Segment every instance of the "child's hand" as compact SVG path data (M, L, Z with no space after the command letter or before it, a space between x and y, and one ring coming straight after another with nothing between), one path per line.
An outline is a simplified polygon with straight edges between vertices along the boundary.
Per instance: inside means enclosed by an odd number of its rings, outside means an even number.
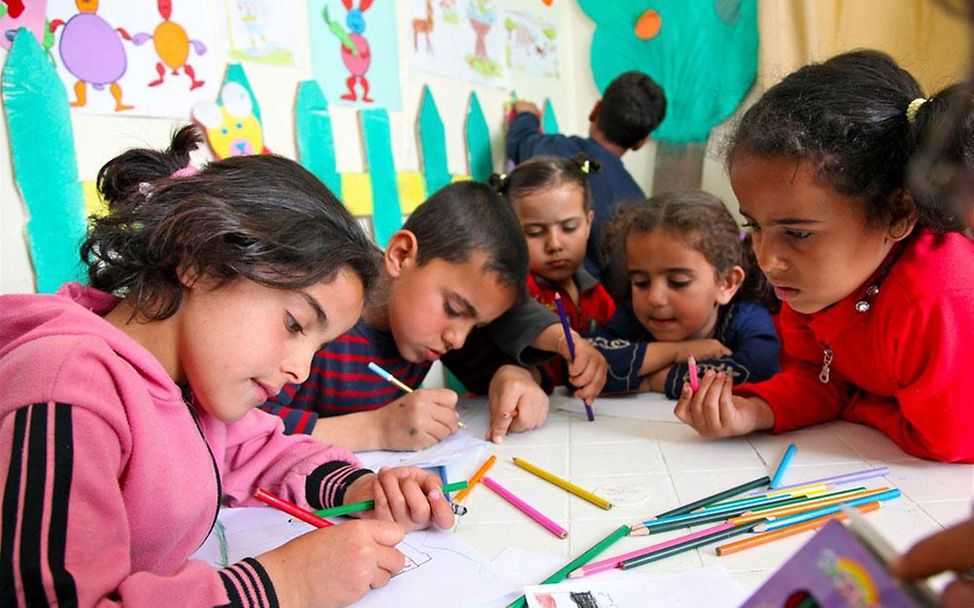
M572 330L573 341L575 354L574 361L568 364L569 381L576 389L574 396L583 400L590 405L601 392L606 382L608 370L608 363L602 354L586 340ZM563 335L558 344L558 352L567 362L571 360L567 345L567 341Z
M441 388L437 389L419 389L375 411L379 420L382 449L401 450L418 450L431 446L456 432L458 428L459 416L456 410L458 395L452 390Z
M890 565L892 573L899 577L909 579L925 577L942 572L951 571L968 574L974 566L974 517L920 541ZM963 574L944 589L942 597L942 605L946 608L955 608L974 606L974 580L968 575Z
M364 596L370 589L384 586L392 576L404 567L404 556L394 547L405 538L402 526L388 521L352 521L341 525L314 530L296 538L275 549L257 556L272 581L281 606L320 606L329 608L349 605Z
M703 360L719 358L731 355L732 351L719 341L714 339L698 339L671 343L674 347L674 357L672 363L677 364L686 362L692 354L698 361Z
M545 421L549 408L549 398L534 379L529 371L516 365L503 365L493 376L488 391L491 420L486 439L498 443L502 442L508 432L521 432L538 427Z
M451 506L442 493L442 482L437 475L416 467L381 468L377 475L365 475L355 480L346 491L344 503L348 504L371 499L375 501L375 508L371 511L363 512L360 516L364 518L393 521L403 526L407 532L428 528L432 522L442 529L451 528L454 517Z
M692 394L689 383L685 383L674 413L680 420L693 427L697 432L706 437L727 437L747 434L755 430L774 427L774 414L770 407L762 400L732 396L733 383L732 378L724 374L708 370L700 381L699 390Z
M541 114L541 111L535 103L527 100L519 100L514 103L513 108L514 113L516 114L524 112L530 113L540 118Z

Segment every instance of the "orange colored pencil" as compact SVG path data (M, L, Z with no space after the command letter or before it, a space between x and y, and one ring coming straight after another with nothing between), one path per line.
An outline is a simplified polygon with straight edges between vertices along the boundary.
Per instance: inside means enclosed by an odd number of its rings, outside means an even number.
M736 525L739 525L762 519L784 517L818 508L842 503L881 493L890 490L889 486L823 499L815 499L776 509L771 509L744 514L727 520Z
M847 517L842 511L834 514L824 516L805 522L770 532L756 535L717 547L716 551L717 555L722 556L791 536L810 530L818 529L830 520L844 521ZM877 501L864 504L854 509L863 513L874 511L880 508L881 503Z
M454 498L454 502L459 503L465 499L473 488L489 471L496 461L496 455L491 455L469 480L467 488L458 493Z

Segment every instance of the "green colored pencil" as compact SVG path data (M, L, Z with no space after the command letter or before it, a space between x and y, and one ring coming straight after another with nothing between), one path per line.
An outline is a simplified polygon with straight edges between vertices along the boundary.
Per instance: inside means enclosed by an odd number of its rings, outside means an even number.
M697 508L709 506L720 501L743 493L756 488L767 485L770 481L769 476L765 476L704 498L697 500L685 505L658 514L655 518L659 518L687 513L696 510Z
M368 500L355 503L352 503L331 508L315 511L314 514L320 517L327 517L336 516L373 509L375 505L374 500ZM444 485L441 490L444 494L466 489L468 485L468 481L464 480Z
M624 570L633 568L718 541L752 531L758 524L769 521L765 519L758 522L753 522L718 532L650 553L621 561L619 567Z
M621 526L553 574L544 580L539 584L554 584L565 580L570 572L582 566L591 560L619 539L628 535L630 530L629 525L621 525ZM523 595L506 607L508 608L523 608L526 604L526 597Z

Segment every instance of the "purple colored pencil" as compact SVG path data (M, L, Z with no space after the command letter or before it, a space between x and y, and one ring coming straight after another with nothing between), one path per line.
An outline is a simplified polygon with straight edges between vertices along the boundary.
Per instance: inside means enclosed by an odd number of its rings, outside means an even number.
M873 478L887 475L889 471L888 467L882 467L874 469L866 470L825 478L781 486L774 488L774 492L817 484L841 484ZM763 491L759 493L764 493L767 491Z
M563 301L559 293L555 293L555 302L565 336L571 362L574 362L575 352L573 339L571 333L570 323L567 316ZM583 401L585 408L587 417L590 422L594 421L594 412L590 404Z
M568 535L567 531L552 520L534 508L489 477L484 476L480 482L540 524L559 538L564 538Z
M681 536L637 550L588 564L569 573L569 578L577 578L616 568L624 560L637 557L705 536L735 527L733 523L725 522L700 531Z

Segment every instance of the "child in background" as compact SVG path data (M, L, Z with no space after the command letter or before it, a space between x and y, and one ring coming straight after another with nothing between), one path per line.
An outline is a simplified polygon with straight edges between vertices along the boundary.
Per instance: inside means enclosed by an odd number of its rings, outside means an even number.
M609 320L615 312L615 303L599 282L583 266L588 238L592 224L593 215L588 175L599 168L599 164L580 155L570 159L556 156L538 156L519 165L508 176L492 175L492 183L510 202L518 218L527 241L530 260L530 271L527 281L528 294L551 311L556 311L555 295L560 294L572 330L578 334L595 330ZM565 385L568 380L563 359L552 359L543 367L554 385ZM575 342L582 342L581 336L576 336Z
M540 111L535 104L528 101L519 101L514 104L513 115L506 137L506 154L517 165L537 155L551 155L571 157L581 154L600 163L602 171L590 177L593 200L593 222L586 253L585 268L596 278L606 284L609 292L617 296L606 275L611 261L603 256L602 245L605 228L612 219L629 205L646 199L643 191L625 168L622 158L627 152L642 149L652 132L663 121L666 111L666 100L662 88L646 74L634 70L618 75L606 88L602 98L593 105L589 117L590 123L588 137L541 133Z
M914 78L883 53L859 50L801 68L767 91L745 114L732 139L728 159L731 182L753 235L756 257L783 304L779 322L783 342L782 372L766 382L732 388L725 377L707 373L695 395L685 389L675 412L707 437L739 435L764 428L779 432L839 418L875 426L911 455L949 462L974 462L974 411L969 404L966 371L974 356L974 268L974 243L957 233L946 231L942 202L912 195L905 187L907 166L923 137L924 113L931 110Z
M631 296L601 330L587 336L609 361L610 371L604 390L611 392L632 391L657 391L675 399L689 382L688 358L694 355L703 371L719 371L735 383L766 379L778 371L777 355L780 346L768 308L770 293L732 216L720 199L704 192L682 192L659 195L632 207L613 222L607 234L608 247L628 271Z
M413 450L427 447L453 434L458 428L457 394L450 389L419 389L405 395L366 367L372 360L411 388L418 388L434 361L463 346L472 329L492 322L522 299L529 260L526 246L511 207L488 185L463 181L446 186L420 205L388 242L382 260L381 289L384 295L366 307L363 317L352 330L316 353L311 376L302 385L289 385L262 408L283 418L287 432L309 433L327 443L338 443L355 451L380 449ZM508 363L494 372L490 389L506 399L491 398L491 429L502 426L498 420L517 409L520 429L541 425L547 413L548 400L527 369ZM524 332L505 347L512 357L549 332ZM591 347L575 365L583 371L598 354ZM586 384L596 381L586 376ZM465 363L453 360L451 366Z
M92 288L69 282L55 295L0 296L0 469L4 474L0 603L4 605L93 605L270 606L345 605L384 583L403 566L404 558L395 548L405 529L451 525L452 514L436 476L419 469L364 470L350 452L303 437L285 437L277 421L254 408L286 382L306 378L314 350L355 323L376 273L370 243L347 211L320 182L294 162L271 156L236 157L212 163L198 173L186 163L202 136L191 126L177 133L168 151L130 150L106 164L98 174L98 187L109 206L109 215L95 220L82 250ZM378 508L365 516L389 521L359 521L313 531L279 547L219 570L199 561L186 561L212 530L220 505L261 505L252 495L261 486L309 510L374 498Z

